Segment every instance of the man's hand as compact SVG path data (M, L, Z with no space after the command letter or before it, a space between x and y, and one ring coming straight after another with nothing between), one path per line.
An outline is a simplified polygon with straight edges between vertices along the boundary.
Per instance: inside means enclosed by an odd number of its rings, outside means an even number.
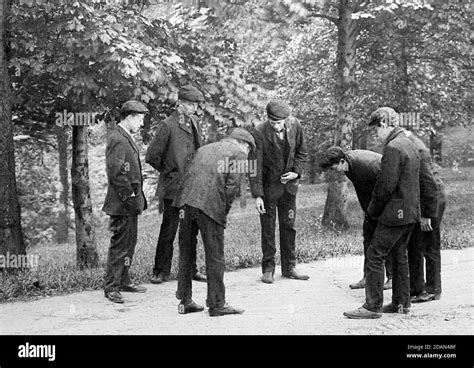
M257 197L259 198L256 198L256 208L260 215L265 214L266 212L264 205L264 202L262 198L261 197Z
M298 178L298 174L293 172L288 172L284 174L280 177L280 182L283 184L285 184L290 181Z
M420 226L421 230L424 232L434 231L431 225L431 218L427 218L421 217Z

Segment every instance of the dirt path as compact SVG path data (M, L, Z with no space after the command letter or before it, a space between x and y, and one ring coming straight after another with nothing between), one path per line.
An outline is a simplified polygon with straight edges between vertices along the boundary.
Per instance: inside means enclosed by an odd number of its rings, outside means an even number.
M85 292L22 303L0 304L0 334L136 334L140 335L183 334L232 334L237 335L254 334L258 335L269 334L285 335L290 334L355 335L390 334L405 335L470 335L474 334L474 248L442 251L442 263L443 295L440 301L413 305L409 315L385 315L379 320L350 320L341 315L344 311L359 307L364 301L364 290L350 290L347 285L361 278L362 256L339 258L299 265L297 269L310 275L310 281L297 281L282 278L278 269L274 285L260 283L260 268L255 268L226 273L225 278L227 299L230 304L246 309L244 315L210 318L207 312L184 315L177 314L176 280L160 285L147 285L148 291L144 294L124 293L126 304L117 305L105 300L102 291ZM205 303L206 284L194 283L194 299L199 303ZM391 299L391 291L385 291L385 302Z

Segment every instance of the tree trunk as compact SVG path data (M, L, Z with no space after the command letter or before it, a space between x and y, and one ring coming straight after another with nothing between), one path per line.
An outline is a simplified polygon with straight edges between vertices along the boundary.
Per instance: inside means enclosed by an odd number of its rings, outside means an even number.
M77 266L81 269L88 267L98 267L98 256L95 241L95 229L93 219L92 206L90 192L87 147L87 126L74 126L72 140L72 165L71 169L72 191L72 197L74 205L77 255Z
M60 204L61 208L58 215L56 234L58 244L63 244L68 242L68 234L70 218L69 207L69 183L68 178L67 155L67 134L64 127L57 127L56 130L58 146L59 160L59 173L61 185L60 200Z
M409 85L410 81L408 71L408 54L406 41L405 37L407 36L402 28L399 32L400 41L399 42L399 49L395 50L394 54L396 55L395 66L396 64L397 75L399 76L399 80L397 82L398 86L397 90L398 94L398 105L396 108L397 112L402 113L406 113L410 111L409 102Z
M352 0L339 0L339 14L337 26L338 30L337 63L336 91L337 105L337 127L336 131L335 144L347 150L352 149L352 130L353 124L351 112L353 107L354 95L355 73L355 59L357 27L356 21L351 19L354 3ZM327 197L322 222L323 225L339 228L347 228L349 225L347 218L347 180L343 174L333 174L327 175L329 184Z
M7 66L6 43L7 16L10 9L10 1L6 0L0 1L0 255L7 257L14 255L24 255L26 252L21 225L21 211L17 193L15 169L15 162L11 108L11 96L10 83ZM14 271L7 268L6 271Z

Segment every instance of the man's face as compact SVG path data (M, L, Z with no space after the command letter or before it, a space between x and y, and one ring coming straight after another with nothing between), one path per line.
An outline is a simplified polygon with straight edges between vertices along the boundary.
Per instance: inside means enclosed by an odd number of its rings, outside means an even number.
M282 131L284 129L284 125L285 121L283 118L283 120L279 120L277 121L269 119L270 120L268 120L270 124L275 131Z
M342 159L337 163L332 165L331 168L333 170L337 172L344 172L348 170L348 166L347 162L343 159Z
M183 99L180 103L180 108L183 113L188 115L192 115L196 112L198 107L198 103L184 100Z
M144 122L144 114L134 114L129 116L129 123L130 131L133 133L135 133L143 126Z
M383 123L379 124L381 125L375 125L370 127L369 131L369 135L373 137L377 142L384 142L390 133L392 131Z

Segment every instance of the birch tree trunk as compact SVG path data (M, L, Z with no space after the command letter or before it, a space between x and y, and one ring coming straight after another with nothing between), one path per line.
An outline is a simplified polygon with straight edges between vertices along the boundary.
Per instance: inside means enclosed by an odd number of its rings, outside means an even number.
M60 204L61 208L58 215L56 234L58 244L63 244L68 242L68 234L70 217L69 208L69 186L67 160L67 135L64 127L57 127L56 129L59 159L59 173L61 185L60 200Z
M90 192L87 146L87 126L73 126L72 147L72 165L71 169L72 191L72 197L74 205L75 219L76 237L77 257L76 262L78 267L82 269L87 267L92 268L98 266L98 257L95 240L95 230Z

